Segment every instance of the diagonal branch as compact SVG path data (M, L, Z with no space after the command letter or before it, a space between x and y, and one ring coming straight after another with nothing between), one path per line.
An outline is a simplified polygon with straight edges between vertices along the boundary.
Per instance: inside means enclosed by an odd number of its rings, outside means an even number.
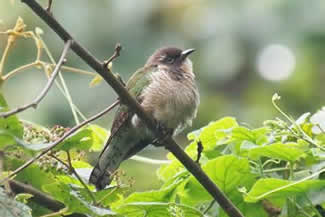
M119 104L119 101L118 100L114 102L114 103L104 110L98 113L90 118L75 126L68 131L60 138L56 141L54 142L47 148L42 151L37 155L26 162L15 170L8 176L0 181L0 184L7 181L11 178L30 165L41 157L47 153L60 143L65 139L70 136L77 131L77 130L91 122L97 119L113 109L115 106Z
M10 180L9 183L10 187L15 194L23 193L27 193L33 195L33 196L30 200L50 210L54 211L58 211L64 208L66 206L62 203L54 199L50 196L36 189L29 185L20 182L15 180ZM73 214L71 215L66 216L68 217L86 217L86 215L82 214Z
M129 106L146 124L155 134L159 138L161 137L156 121L142 109L141 105L130 95L126 89L114 76L110 70L101 63L91 54L76 41L75 40L71 48L75 53L99 74L103 77L103 78L115 91L119 95L119 99ZM165 148L169 150L195 177L201 184L213 197L230 217L243 217L240 211L234 205L203 171L175 142L170 136L166 140ZM21 0L26 4L45 22L53 29L62 40L66 41L73 38L71 36L65 29L36 2L33 0Z
M68 40L65 44L60 58L58 63L55 67L53 71L51 76L46 85L40 94L30 103L17 108L7 112L0 113L0 117L2 117L6 118L12 115L23 111L31 107L35 108L36 110L37 106L46 95L51 87L55 79L59 72L61 67L65 61L65 58L69 49L72 44L72 40Z

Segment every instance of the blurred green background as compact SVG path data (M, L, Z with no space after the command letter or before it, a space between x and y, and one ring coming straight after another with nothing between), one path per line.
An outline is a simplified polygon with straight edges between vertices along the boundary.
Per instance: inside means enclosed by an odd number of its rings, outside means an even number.
M271 104L272 95L276 92L282 96L281 107L295 117L305 112L314 112L324 104L325 94L324 50L325 46L325 0L263 0L200 0L103 0L99 1L83 0L74 0L64 1L54 0L52 10L55 16L83 46L87 47L99 60L107 59L112 53L116 43L120 42L124 48L121 57L114 62L113 71L119 73L125 81L133 72L144 64L146 60L157 48L168 45L184 48L194 48L198 50L191 56L197 77L201 96L201 103L197 117L192 127L176 138L180 144L187 145L186 133L199 128L223 116L235 116L239 122L255 127L260 126L264 120L279 116ZM89 88L90 76L68 72L64 75L74 102L86 116L96 113L114 101L116 95L105 82L93 88ZM63 47L62 41L27 7L19 1L2 0L0 4L0 31L4 31L13 26L20 15L31 30L38 26L44 30L44 39L57 60ZM75 125L69 104L55 86L36 111L30 109L18 115L22 118L50 127L59 124L67 127ZM40 70L31 69L9 80L2 90L12 108L30 101L45 85L46 77ZM155 173L155 166L129 160L121 166L127 171L127 175L135 178L135 190L141 190L159 186ZM33 40L18 40L5 66L5 72L34 60L36 51ZM141 155L159 159L165 159L166 150L149 147ZM89 70L91 69L70 51L67 65ZM109 114L95 122L106 128L110 127L113 114ZM0 34L0 51L3 52L8 37ZM43 0L39 2L45 6L47 1Z

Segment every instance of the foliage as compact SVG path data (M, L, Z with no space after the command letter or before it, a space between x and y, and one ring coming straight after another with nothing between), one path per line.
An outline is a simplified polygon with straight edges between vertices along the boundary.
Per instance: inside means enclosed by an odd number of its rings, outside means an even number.
M313 115L305 114L295 120L281 110L276 103L280 96L274 95L272 101L276 109L284 116L285 120L279 119L265 121L262 127L254 128L245 126L232 117L226 117L210 123L201 129L189 134L190 143L185 149L186 153L195 160L198 156L198 144L202 144L203 148L199 164L212 180L246 216L263 217L280 215L290 217L299 216L321 217L319 210L325 206L325 197L319 192L325 192L325 132L318 117L325 112L322 110ZM132 217L145 216L149 217L168 216L173 217L216 216L227 216L224 212L190 173L170 153L166 156L171 162L160 167L157 174L162 183L160 189L144 192L129 192L130 183L121 181L118 173L112 186L96 193L94 186L87 185L89 174L92 168L87 157L90 151L99 151L108 135L106 130L97 125L88 125L64 141L36 162L16 175L15 180L30 184L35 188L49 195L54 199L64 204L65 208L60 210L60 214L81 213L90 216L123 216ZM49 146L54 141L61 137L67 129L57 125L51 129L18 119L15 115L8 118L0 118L0 151L5 152L4 167L1 175L5 176ZM25 194L12 198L0 187L0 212L7 216L32 216L39 216L45 214L38 211L42 204L31 204L30 195ZM40 41L36 33L23 33L24 26L20 20L20 29L16 36L32 37ZM2 93L0 99L1 112L9 110ZM72 110L78 113L71 100L70 102ZM35 66L42 63L37 58ZM53 212L49 210L42 211L47 214ZM4 75L3 80L9 77Z

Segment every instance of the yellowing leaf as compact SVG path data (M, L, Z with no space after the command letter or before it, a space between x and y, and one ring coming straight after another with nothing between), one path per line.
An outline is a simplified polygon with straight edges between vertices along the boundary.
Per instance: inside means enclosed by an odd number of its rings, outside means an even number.
M90 87L94 87L101 83L103 79L100 75L96 75L92 80L89 85Z

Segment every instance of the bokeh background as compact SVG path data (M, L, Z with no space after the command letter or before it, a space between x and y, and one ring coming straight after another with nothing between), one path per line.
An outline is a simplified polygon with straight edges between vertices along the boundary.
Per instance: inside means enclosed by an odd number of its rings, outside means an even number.
M125 81L133 72L144 64L146 60L157 48L168 45L184 48L194 48L198 50L191 56L196 73L201 95L201 103L197 117L192 126L176 139L180 144L187 145L186 133L199 128L223 116L235 116L238 121L252 127L262 126L263 120L275 118L278 114L271 103L272 95L276 92L282 96L281 107L295 118L306 111L314 112L324 106L325 92L324 50L325 46L325 0L269 0L265 1L257 0L163 0L103 0L99 1L79 0L60 1L54 0L53 8L54 17L58 19L80 43L86 47L100 60L107 59L112 53L116 43L120 42L124 48L121 57L114 62L113 71L119 73ZM114 101L116 95L107 84L103 83L93 88L89 88L90 76L67 72L63 73L74 102L86 116L96 113ZM13 1L3 0L0 4L0 31L4 31L14 25L20 15L31 31L40 26L44 31L44 40L54 55L58 59L63 46L62 41L28 8L18 0ZM20 117L49 127L58 124L68 127L75 124L69 105L58 89L54 86L37 111L30 110L20 113ZM11 108L28 102L45 86L46 78L43 72L34 68L14 77L6 83L2 90ZM128 176L135 178L134 190L150 189L160 185L155 175L156 166L129 160L122 165ZM5 66L5 72L34 60L36 52L33 40L27 39L18 41L13 49ZM67 65L92 71L91 69L70 51ZM164 160L166 152L162 149L148 148L141 155ZM95 122L108 129L114 115L110 114ZM0 52L3 52L7 37L0 34ZM39 2L45 6L47 1L43 0Z

